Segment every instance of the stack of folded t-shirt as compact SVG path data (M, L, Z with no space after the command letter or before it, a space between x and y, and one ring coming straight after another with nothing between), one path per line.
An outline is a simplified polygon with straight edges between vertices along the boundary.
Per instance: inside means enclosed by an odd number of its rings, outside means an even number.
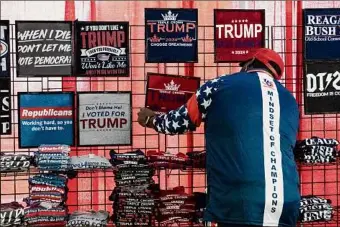
M42 145L38 148L38 152L35 153L35 163L39 170L48 171L55 171L64 172L69 170L70 156L69 158L70 147L66 145Z
M188 163L188 158L185 154L181 153L173 154L162 152L161 152L154 150L151 150L147 151L147 154L149 165L156 169L164 168L167 169L184 169L188 167L189 161Z
M28 226L35 227L42 227L46 226L46 227L50 226L57 227L64 227L67 223L67 210L65 206L60 206L54 207L54 204L52 204L48 202L37 202L32 204L27 208L25 210L25 222Z
M22 226L24 218L24 207L20 204L17 202L13 202L11 203L2 203L0 206L0 226L3 227L12 226L10 227L18 226Z
M145 187L136 188L136 187L130 189L128 188L118 188L116 187L113 191L109 199L114 202L113 209L114 209L114 213L112 217L113 222L115 223L117 227L124 226L151 226L151 221L153 216L154 210L154 199L150 190L145 189Z
M302 140L297 142L294 151L295 158L302 163L308 164L331 163L335 162L338 156L337 145L340 143L335 139L321 138L317 137L313 137L311 138Z
M114 213L112 218L117 227L122 226L150 226L152 216L154 207L154 200L149 189L150 185L154 184L152 177L155 171L147 165L147 160L143 152L139 150L137 151L119 154L113 151L110 152L111 160L110 160L115 169L115 179L116 187L109 199L114 202L113 207Z
M30 178L29 181L30 197L25 199L26 203L30 205L37 202L48 202L55 207L64 204L67 198L67 177L62 175L52 174L40 174Z
M205 168L206 166L206 151L190 151L192 152L187 152L187 156L189 157L189 165L193 167L194 168Z
M104 157L98 156L93 154L89 154L89 155L78 156L74 156L70 158L70 168L74 170L86 170L105 169L112 168L112 166L108 159L107 159Z
M16 154L2 153L1 151L0 156L0 171L1 173L12 172L19 172L28 171L29 168L31 163L32 157L29 155L20 154Z
M333 208L331 204L331 200L313 196L304 196L301 198L300 205L300 221L303 222L327 221L331 221L333 216Z
M205 201L206 195L203 193L194 193L193 195L185 194L184 187L180 186L172 189L173 190L160 190L159 193L155 194L156 202L156 219L161 226L165 226L175 224L179 224L181 227L183 224L187 225L189 224L200 223L203 225L202 217L203 219L203 211L205 207Z
M106 227L108 223L109 217L109 213L105 211L74 211L69 217L69 219L67 223L67 227Z

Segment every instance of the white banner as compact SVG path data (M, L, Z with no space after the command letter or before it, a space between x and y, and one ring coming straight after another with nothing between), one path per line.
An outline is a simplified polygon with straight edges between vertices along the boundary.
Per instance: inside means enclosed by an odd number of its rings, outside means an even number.
M122 93L115 93L79 93L78 96L78 146L105 145L131 145L131 133L132 135L131 126L131 93L126 92Z
M108 53L113 54L117 56L126 55L126 51L124 50L127 48L118 48L107 46L98 46L100 47L96 47L86 50L88 49L81 49L81 56L87 56L89 57L96 54L103 53Z

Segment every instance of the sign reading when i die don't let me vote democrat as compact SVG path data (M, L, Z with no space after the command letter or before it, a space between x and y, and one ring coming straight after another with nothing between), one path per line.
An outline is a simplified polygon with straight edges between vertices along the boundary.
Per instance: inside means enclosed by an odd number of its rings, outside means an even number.
M17 72L18 76L67 76L71 75L72 69L72 22L62 21L16 21L16 42Z
M304 60L340 60L340 9L334 8L316 8L312 9L303 9L304 29Z
M215 9L214 14L214 26L215 54L215 62L241 62L246 60L249 51L255 48L260 48L265 46L265 10L243 10Z

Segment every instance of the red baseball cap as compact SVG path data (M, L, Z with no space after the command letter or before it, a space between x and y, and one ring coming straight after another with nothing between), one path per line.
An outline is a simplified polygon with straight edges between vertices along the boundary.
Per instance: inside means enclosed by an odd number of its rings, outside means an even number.
M241 63L240 62L240 66L244 66L243 65L251 60L255 60L255 59L261 62L274 74L274 78L279 80L282 76L284 71L284 63L281 57L278 53L273 50L266 48L259 48L251 51L249 53L246 58L247 60ZM275 63L279 68L281 72L277 72L271 63Z

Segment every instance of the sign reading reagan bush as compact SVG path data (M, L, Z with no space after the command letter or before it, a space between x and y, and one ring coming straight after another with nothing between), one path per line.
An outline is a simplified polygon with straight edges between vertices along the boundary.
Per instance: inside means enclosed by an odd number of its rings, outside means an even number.
M312 9L303 9L304 19L304 58L307 60L340 60L340 9L336 8L331 8L325 9L316 8Z

